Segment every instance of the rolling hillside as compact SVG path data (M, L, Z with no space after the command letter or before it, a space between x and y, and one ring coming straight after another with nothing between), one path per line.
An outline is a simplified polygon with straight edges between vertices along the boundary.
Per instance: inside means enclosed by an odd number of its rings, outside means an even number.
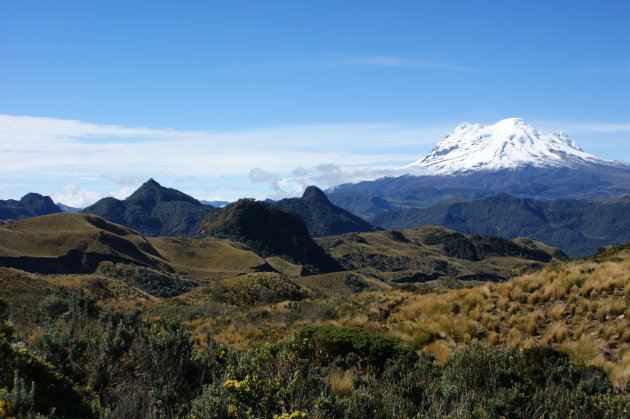
M446 202L427 209L411 208L400 212L391 211L378 214L373 222L385 228L409 228L430 225L444 226L469 234L495 235L510 239L518 237L529 237L559 248L571 256L576 257L592 254L597 247L617 243L622 243L630 240L630 199L626 197L610 201L556 200L545 201L513 197L506 194L501 194L496 196L468 202Z
M437 227L349 234L317 239L318 243L324 248L346 269L393 284L418 283L434 282L449 287L469 281L504 281L515 275L519 269L530 269L538 267L555 260L567 260L566 256L558 250L528 239L519 239L511 241L492 236L467 236L449 229Z

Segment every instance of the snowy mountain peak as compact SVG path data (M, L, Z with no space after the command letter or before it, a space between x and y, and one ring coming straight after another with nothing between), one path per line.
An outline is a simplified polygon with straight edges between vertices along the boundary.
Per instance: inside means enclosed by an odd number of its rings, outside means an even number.
M509 118L500 121L493 125L483 126L476 124L463 123L459 125L439 143L428 155L405 168L419 174L445 175L470 171L506 169L527 166L546 167L573 166L577 164L605 163L596 157L583 151L576 142L563 133L543 134L521 118Z

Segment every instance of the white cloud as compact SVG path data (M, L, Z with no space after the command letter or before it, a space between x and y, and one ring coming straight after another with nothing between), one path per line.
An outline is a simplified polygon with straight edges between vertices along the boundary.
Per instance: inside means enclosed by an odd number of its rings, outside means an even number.
M395 170L413 162L426 153L458 123L419 125L388 123L365 123L287 126L223 132L178 130L91 124L82 121L22 116L0 115L0 172L5 190L0 192L4 196L39 190L45 182L47 190L57 190L52 196L67 205L84 206L104 196L126 197L149 177L153 177L197 197L210 196L232 200L244 196L256 197L298 195L310 183L325 188L348 182L355 182L400 173ZM566 130L590 152L597 155L597 147L608 145L618 159L618 148L627 145L630 124L562 123L550 122L542 126ZM7 189L9 182L29 185ZM607 143L600 139L607 134ZM584 137L574 134L585 133Z
M270 197L274 199L278 199L289 196L300 196L308 185L315 185L323 189L327 189L345 183L376 179L387 176L394 176L403 174L402 170L396 167L384 168L345 169L333 163L327 163L308 168L300 167L295 168L290 174L283 177L281 173L273 173L267 172L267 176L264 182L268 182L270 186Z
M260 168L257 167L250 170L249 175L250 179L252 183L262 183L274 180L274 179L273 175L269 172Z
M100 198L99 194L93 191L89 191L81 188L73 184L67 184L62 186L59 190L50 194L54 202L68 205L72 207L83 208L93 203Z
M218 133L206 131L177 131L90 124L79 121L44 118L0 115L0 174L28 174L36 176L94 176L108 179L120 185L129 185L149 176L164 174L182 177L197 176L246 175L252 168L267 167L279 172L291 170L297 165L325 164L331 162L346 166L369 166L414 160L424 145L435 142L434 134L438 130L433 127L416 127L392 124L354 124L295 126ZM417 150L409 153L388 151L396 147Z
M421 60L410 58L395 56L369 55L368 56L354 55L337 55L332 58L337 64L356 65L386 66L391 67L408 67L465 72L474 72L479 70L468 66L456 65L432 61Z
M95 191L82 188L72 183L69 183L62 186L56 191L49 194L55 203L62 203L69 206L79 208L84 208L92 204L103 197L103 194ZM134 192L136 188L135 186L124 186L117 190L111 191L104 195L120 199L124 199Z

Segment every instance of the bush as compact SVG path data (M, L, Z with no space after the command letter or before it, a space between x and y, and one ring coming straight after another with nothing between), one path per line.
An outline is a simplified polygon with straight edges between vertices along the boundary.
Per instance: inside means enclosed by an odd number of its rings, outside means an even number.
M9 342L0 337L0 388L7 388L2 399L11 405L8 415L25 415L34 413L47 414L54 411L57 415L75 417L88 417L94 415L94 410L75 385L67 378L58 373L49 365L42 362L25 351L14 349Z
M359 328L346 328L331 326L309 326L297 330L294 334L293 341L293 348L300 356L313 359L321 364L330 363L338 357L345 358L351 354L357 355L359 363L380 368L390 359L407 358L407 359L417 357L410 349L402 346L394 339L369 333Z

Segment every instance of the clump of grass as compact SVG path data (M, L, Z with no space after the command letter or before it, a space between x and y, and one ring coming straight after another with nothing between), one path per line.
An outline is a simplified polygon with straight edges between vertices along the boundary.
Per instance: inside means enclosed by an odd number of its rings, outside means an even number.
M515 349L519 348L521 344L521 332L516 328L511 328L508 334L508 344L510 348Z
M550 317L555 320L560 320L565 312L566 306L564 303L558 302L560 303L557 303L550 309L548 313L549 317Z
M529 335L533 335L537 330L541 319L545 317L541 310L537 310L522 318L518 325L519 329L523 332Z
M491 332L488 336L488 341L489 345L494 346L498 345L500 342L500 334L495 332Z
M348 396L353 392L354 388L354 383L355 372L352 370L348 370L344 371L340 370L336 370L331 373L330 378L330 386L332 391L338 396Z
M555 322L548 327L545 332L543 336L542 341L543 345L549 345L552 343L559 343L563 342L568 338L569 332L565 324L561 322Z
M602 357L600 348L595 339L589 335L583 335L579 340L565 343L559 346L559 349L569 354L571 361L577 364L586 365L595 365L600 364L597 360Z
M450 348L444 340L438 340L424 347L424 351L430 353L434 355L436 359L436 363L443 366L446 362L451 352Z

